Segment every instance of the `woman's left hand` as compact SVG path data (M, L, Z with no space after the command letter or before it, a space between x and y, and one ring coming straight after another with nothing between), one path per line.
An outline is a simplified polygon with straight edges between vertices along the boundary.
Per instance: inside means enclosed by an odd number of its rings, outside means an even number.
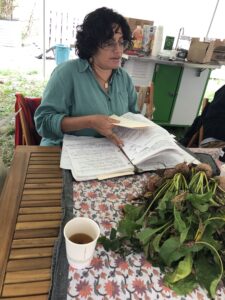
M98 132L102 135L106 137L110 140L115 144L120 147L124 146L123 145L123 141L113 132L113 128L116 126L115 123L119 123L119 121L109 117L110 116L102 115L95 115L91 116L91 128L95 129Z

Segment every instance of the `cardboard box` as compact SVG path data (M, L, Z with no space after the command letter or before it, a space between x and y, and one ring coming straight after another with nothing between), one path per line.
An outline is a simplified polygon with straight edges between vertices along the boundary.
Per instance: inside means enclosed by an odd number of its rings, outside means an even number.
M217 39L213 41L207 42L203 42L198 39L200 38L192 38L190 47L188 53L187 60L191 62L198 63L208 63L212 61L213 62L218 62L221 64L225 64L225 40L220 41L222 40Z
M190 46L187 57L187 60L191 62L198 63L207 63L211 61L212 56L214 48L214 41L206 42L201 42L199 38L192 38Z
M145 25L153 25L154 23L154 21L140 19L132 18L126 18L127 21L131 29L131 31L132 33L139 24L143 29L144 24Z

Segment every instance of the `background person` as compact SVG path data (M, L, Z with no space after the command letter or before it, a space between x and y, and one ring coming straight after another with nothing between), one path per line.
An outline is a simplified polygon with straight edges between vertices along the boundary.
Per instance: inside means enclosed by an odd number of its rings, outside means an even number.
M127 112L137 112L136 108L137 96L134 86L130 77L125 70L120 67L123 50L133 44L131 40L132 36L129 25L124 17L111 9L102 7L88 14L85 18L83 24L77 27L77 32L75 48L79 58L74 60L70 60L57 66L53 72L44 92L42 102L36 111L35 116L35 120L37 131L42 137L41 145L45 146L54 145L59 145L62 141L64 133L82 136L104 136L108 138L117 145L121 145L122 142L113 131L114 122L109 116L113 114L121 115Z

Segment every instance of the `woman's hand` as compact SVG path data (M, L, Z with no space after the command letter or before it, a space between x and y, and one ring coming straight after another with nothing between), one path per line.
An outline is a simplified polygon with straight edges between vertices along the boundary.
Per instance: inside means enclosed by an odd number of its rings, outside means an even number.
M119 123L119 121L109 117L110 116L102 115L92 115L90 120L91 128L95 129L98 132L102 135L106 137L110 140L115 144L120 147L124 146L123 145L123 141L113 132L113 128L117 125L113 125L116 123Z
M75 117L64 117L62 120L61 124L61 128L63 133L67 133L67 132L79 130L87 128L91 128L95 130L102 135L106 137L119 147L123 147L123 141L113 132L113 128L117 125L113 125L116 123L119 123L119 121L113 119L108 116L104 115L87 115L89 116Z

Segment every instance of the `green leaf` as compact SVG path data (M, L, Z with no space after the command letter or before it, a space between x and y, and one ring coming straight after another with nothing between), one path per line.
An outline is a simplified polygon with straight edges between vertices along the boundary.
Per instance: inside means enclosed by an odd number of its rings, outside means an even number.
M159 244L162 238L164 232L161 233L156 235L153 240L152 243L153 247L156 252L159 252Z
M142 226L135 223L135 222L129 219L125 218L126 219L121 220L118 225L117 231L123 235L129 237L130 237L134 234L135 230L142 228L140 227Z
M160 228L146 228L141 231L136 235L137 237L143 245L145 245L149 242L151 238L154 234L162 229L162 227L158 227Z
M110 240L114 240L116 238L117 230L114 228L112 228L110 234Z
M140 218L142 214L144 211L144 205L139 206L135 206L127 204L126 206L125 204L124 210L126 217L127 218L131 220L135 221L139 218Z
M155 228L151 228L149 227L145 228L138 233L137 233L136 237L140 240L140 242L144 245L149 242L153 235L157 232L162 230L170 224L170 222L167 222L167 223L159 227Z
M185 278L174 283L173 284L166 282L165 278L164 276L164 280L165 284L175 291L177 294L181 295L185 295L189 293L195 288L199 285L198 284L195 278L191 273L190 275Z
M211 292L210 291L211 285L214 291L215 291L217 284L218 284L217 279L219 277L220 273L220 269L218 265L214 262L210 261L211 260L209 256L209 255L204 255L197 257L194 263L195 270L196 274L196 277L201 286L205 287L208 291L210 294ZM215 285L216 283L216 287Z
M162 258L166 265L170 265L170 258L172 254L177 251L180 247L180 241L178 237L170 237L170 238L166 240L163 244L160 249L160 257Z
M220 250L221 248L221 238L220 240L213 238L214 234L216 231L215 227L214 229L214 224L208 224L205 229L203 234L201 238L201 242L202 241L206 242L212 245L216 250Z
M161 232L161 233L156 235L153 239L152 242L152 246L155 251L155 252L159 252L159 245L163 235L167 232L165 231L169 231L167 230L169 229L174 225L170 224Z
M189 275L190 275L191 271L192 271L192 267L193 261L191 253L190 253L185 256L185 258L181 261L180 261L177 267L174 272L166 275L166 281L170 283L174 283L182 279L183 279Z
M187 202L189 200L193 206L201 212L206 212L208 209L210 205L210 200L212 197L212 192L207 192L209 193L201 194L188 194L186 198Z
M175 193L173 192L168 192L168 191L164 194L163 198L161 198L157 207L157 209L161 211L165 211L167 208L168 203L171 203L171 198L172 200L175 195Z
M100 244L102 244L105 250L108 251L111 249L111 241L107 238L104 236L100 236L102 237L99 237L97 242Z
M219 254L217 250L210 244L206 242L200 241L199 241L195 243L197 244L201 244L208 248L211 252L213 256L214 260L214 263L218 265L216 266L219 266L219 273L213 280L208 288L209 292L210 290L210 295L214 298L216 294L216 289L218 285L222 278L224 272L223 263Z
M182 244L185 240L187 236L189 228L189 226L188 228L183 220L182 220L180 211L177 210L175 206L174 207L174 225L175 229L177 229L181 235L180 236L180 243Z

